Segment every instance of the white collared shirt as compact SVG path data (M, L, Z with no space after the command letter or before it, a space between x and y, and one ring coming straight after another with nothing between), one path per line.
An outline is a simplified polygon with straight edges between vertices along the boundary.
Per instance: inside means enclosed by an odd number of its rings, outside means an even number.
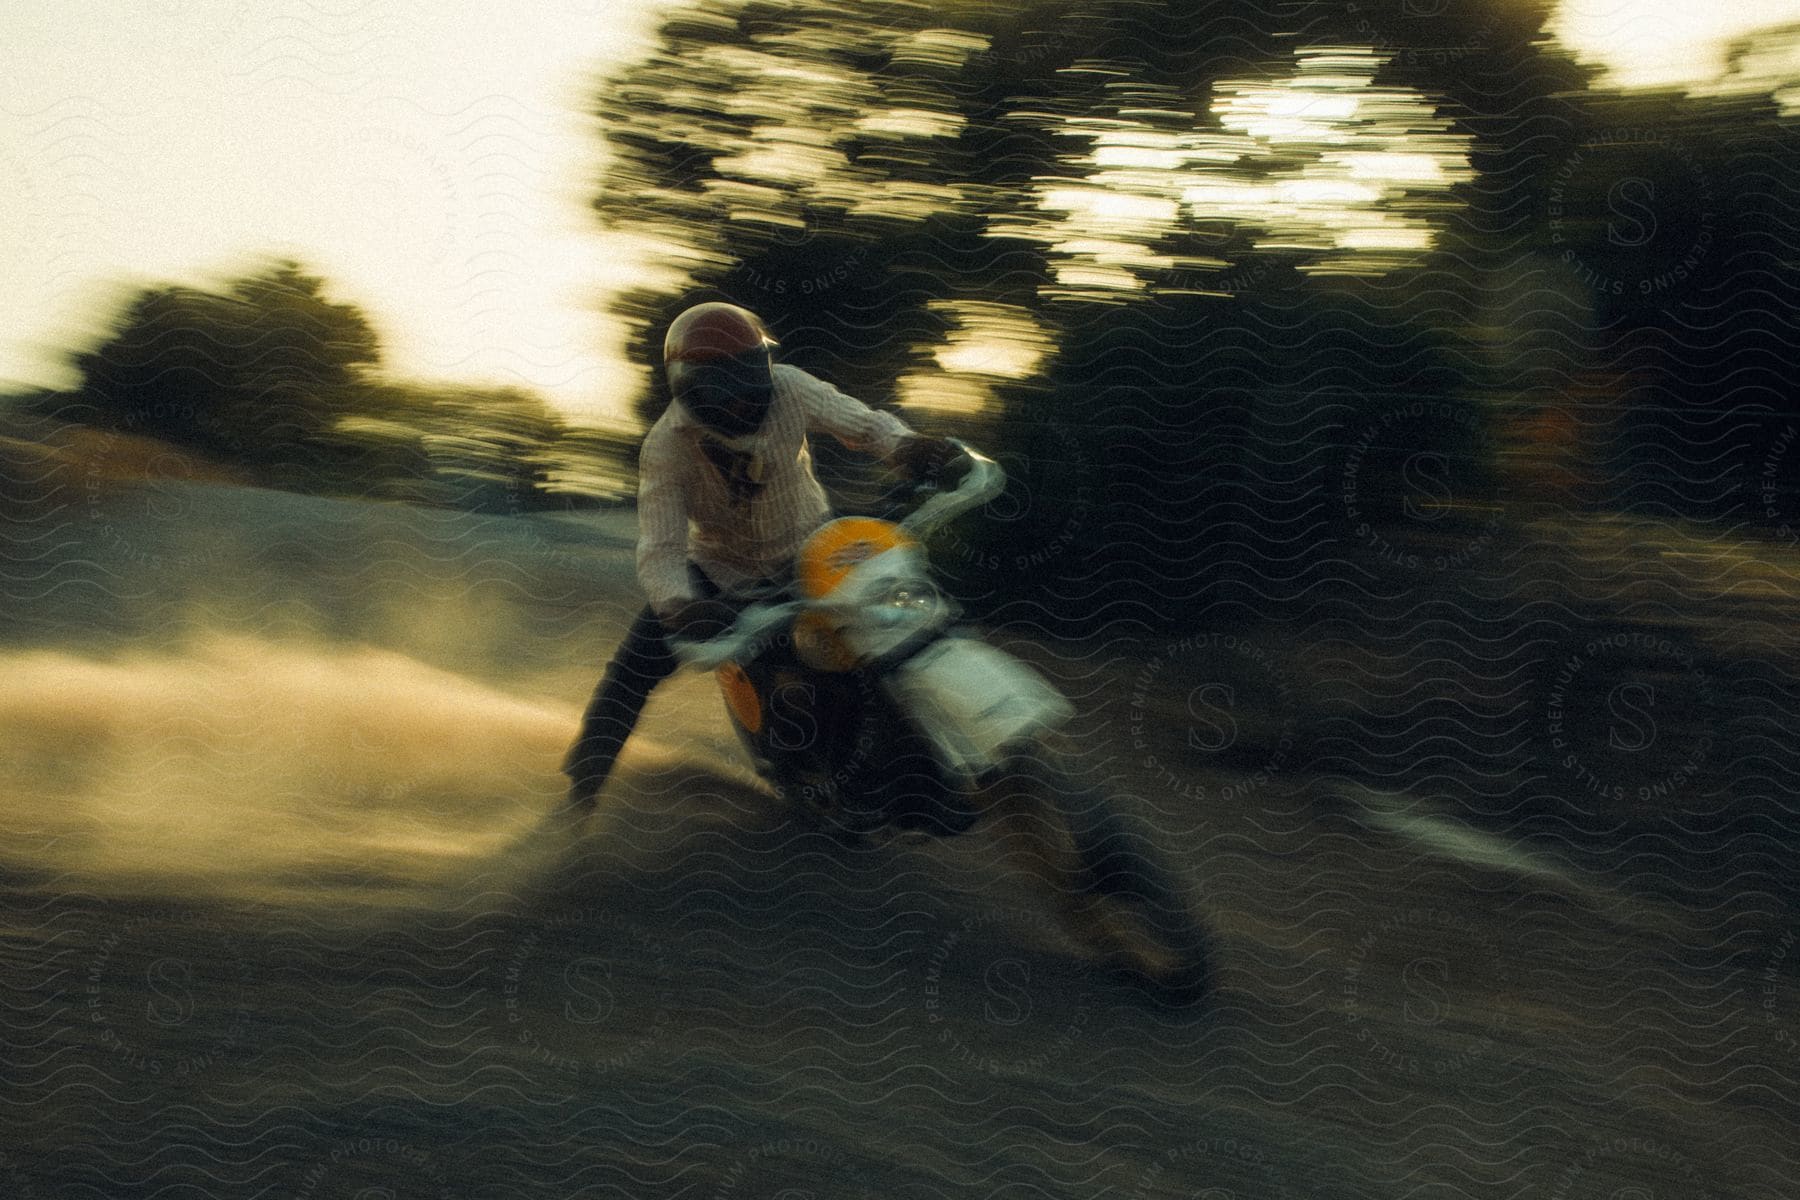
M789 563L805 539L831 516L826 497L814 474L806 434L817 429L828 433L850 448L886 458L912 430L895 416L872 409L795 366L776 364L771 409L758 433L730 444L751 452L739 460L740 494L748 487L755 495L733 498L733 487L703 447L707 432L678 401L671 404L645 437L639 461L637 574L650 605L660 612L694 595L686 564L691 559L724 589L778 573Z

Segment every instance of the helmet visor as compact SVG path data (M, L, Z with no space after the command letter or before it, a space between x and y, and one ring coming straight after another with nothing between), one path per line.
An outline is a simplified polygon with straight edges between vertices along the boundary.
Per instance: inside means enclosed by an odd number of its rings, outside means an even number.
M680 361L670 364L669 377L673 394L699 422L728 437L740 437L760 429L772 403L773 385L771 358L766 348L758 348L734 356L711 358L701 361Z

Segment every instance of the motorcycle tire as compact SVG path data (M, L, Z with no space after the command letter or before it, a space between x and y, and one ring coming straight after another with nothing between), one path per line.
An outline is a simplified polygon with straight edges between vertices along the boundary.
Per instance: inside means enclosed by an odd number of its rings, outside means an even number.
M1083 867L1085 887L1122 905L1161 948L1178 961L1177 969L1152 976L1128 962L1119 962L1114 969L1125 981L1146 991L1155 1002L1182 1007L1204 998L1212 990L1212 940L1204 925L1198 920L1156 846L1151 831L1119 810L1103 792L1081 785L1046 751L1023 756L1018 764L1066 826Z

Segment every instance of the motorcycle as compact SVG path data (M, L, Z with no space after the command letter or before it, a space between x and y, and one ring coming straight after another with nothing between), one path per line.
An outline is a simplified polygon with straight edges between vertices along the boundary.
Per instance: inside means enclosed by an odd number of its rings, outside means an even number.
M707 641L674 640L684 666L715 671L731 724L763 780L821 828L848 839L953 837L969 832L985 817L998 837L1000 855L1037 884L1071 939L1116 972L1172 1002L1196 999L1209 985L1207 936L1145 837L1097 790L1077 784L1060 741L1074 708L1037 671L981 639L930 576L923 544L935 529L999 495L1006 481L1001 466L959 441L961 481L949 490L938 489L900 521L848 516L826 523L800 548L791 583L736 598L746 603L733 626Z

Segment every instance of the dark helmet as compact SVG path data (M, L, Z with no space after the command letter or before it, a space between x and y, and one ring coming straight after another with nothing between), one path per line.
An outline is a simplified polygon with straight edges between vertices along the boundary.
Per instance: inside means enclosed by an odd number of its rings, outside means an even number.
M776 344L761 320L748 310L730 303L708 302L686 309L672 322L665 337L664 352L665 368L673 396L700 422L725 437L736 438L755 432L763 424L774 396L770 347Z

